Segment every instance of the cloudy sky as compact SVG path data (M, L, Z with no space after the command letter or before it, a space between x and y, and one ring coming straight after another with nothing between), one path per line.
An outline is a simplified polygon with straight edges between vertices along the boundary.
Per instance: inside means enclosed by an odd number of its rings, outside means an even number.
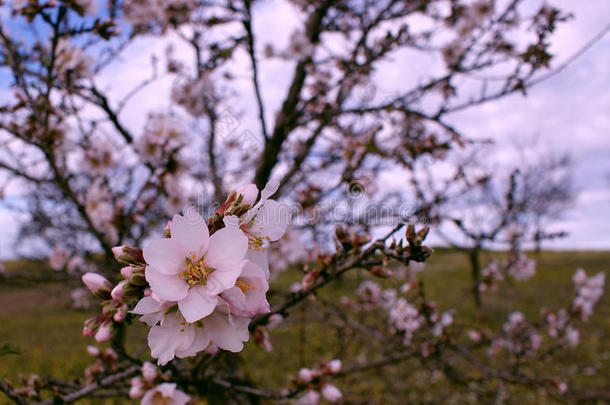
M547 244L548 248L610 249L610 33L606 33L596 44L559 73L531 89L526 97L516 94L471 110L466 110L448 117L448 121L470 136L478 138L492 138L501 143L537 135L542 143L559 152L570 152L574 162L574 177L579 193L576 203L558 224L557 228L569 230L570 237ZM572 21L561 26L553 37L551 52L555 55L554 66L561 65L610 24L610 3L606 0L588 0L584 2L569 0L554 0L547 2L575 15ZM173 42L171 37L161 41L155 38L143 38L135 41L128 50L130 69L118 64L108 69L98 83L108 89L116 97L150 72L150 52L163 56L167 42ZM288 35L300 18L281 0L268 0L257 5L255 29L261 43L282 38L288 43ZM138 98L146 103L135 102L123 112L131 118L128 125L135 131L142 127L144 110L163 109L166 105L171 78L167 77L140 94ZM269 63L260 71L265 100L271 105L270 112L278 106L292 70L284 64ZM18 220L0 204L0 257L10 257L10 245ZM389 80L400 71L395 67L389 67L387 73ZM0 80L0 93L6 94L6 81ZM244 91L252 91L248 86Z

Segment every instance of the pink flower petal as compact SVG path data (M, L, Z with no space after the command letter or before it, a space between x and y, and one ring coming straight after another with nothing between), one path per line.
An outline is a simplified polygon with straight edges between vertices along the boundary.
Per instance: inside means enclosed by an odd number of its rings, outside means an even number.
M168 275L175 274L181 271L183 263L188 252L182 247L172 238L164 238L151 241L144 249L143 253L146 263L156 268L160 273Z
M175 215L172 220L170 225L171 239L179 243L179 245L183 247L185 252L192 252L199 258L204 254L208 246L209 240L209 232L205 221L198 215L186 218L179 215Z
M214 233L210 238L208 249L205 255L207 265L216 269L231 270L238 268L241 272L241 265L248 248L248 239L240 229L236 227L226 227Z
M197 321L212 313L217 303L217 295L209 295L206 287L199 285L193 287L188 291L187 296L179 301L178 304L180 311L187 322L192 323Z
M186 297L188 292L188 285L186 282L175 275L165 275L158 271L155 267L147 266L145 273L146 279L150 285L152 290L155 295L162 299L170 301L178 301Z

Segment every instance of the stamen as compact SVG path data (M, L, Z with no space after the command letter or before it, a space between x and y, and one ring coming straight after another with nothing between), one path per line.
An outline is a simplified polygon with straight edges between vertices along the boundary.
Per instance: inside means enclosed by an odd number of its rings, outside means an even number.
M179 277L187 281L188 285L192 287L197 284L206 285L207 281L207 278L215 269L206 265L204 256L198 260L196 255L189 250L189 257L187 257L183 263L185 270L179 273Z
M242 281L243 280L238 279L236 282L236 286L237 286L241 289L244 294L249 290L254 290L255 288L254 286Z

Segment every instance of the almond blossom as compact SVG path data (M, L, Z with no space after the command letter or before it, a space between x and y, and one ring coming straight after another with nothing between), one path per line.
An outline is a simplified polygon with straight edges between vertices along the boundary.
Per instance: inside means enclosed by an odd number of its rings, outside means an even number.
M141 402L142 405L155 405L159 404L176 405L184 405L190 401L190 397L183 392L177 389L175 383L163 383L146 392L143 396Z
M260 199L255 205L239 218L239 225L248 238L248 250L246 258L258 265L265 273L268 280L270 276L269 265L267 251L270 242L279 240L285 233L291 217L289 212L286 206L269 198L279 189L279 182L270 180L260 193ZM258 194L258 190L254 184L248 184L240 189L237 194L243 196L242 201L245 204L253 204Z
M257 314L269 312L270 308L266 298L266 293L269 287L265 274L262 269L253 263L249 261L244 266L236 282L236 286L224 291L221 296L229 305L231 313L244 317L251 317Z
M210 341L209 336L203 328L186 322L184 318L177 312L173 312L163 317L159 324L152 327L149 332L148 337L148 342L151 352L152 357L158 359L158 364L163 366L175 357L183 358L193 356L207 347Z
M177 302L181 313L188 322L195 322L212 313L217 304L218 294L234 286L243 268L249 241L240 229L227 223L226 227L217 231L210 237L206 224L198 214L188 218L175 214L170 225L171 237L151 241L143 252L147 265L145 275L154 295L160 299Z

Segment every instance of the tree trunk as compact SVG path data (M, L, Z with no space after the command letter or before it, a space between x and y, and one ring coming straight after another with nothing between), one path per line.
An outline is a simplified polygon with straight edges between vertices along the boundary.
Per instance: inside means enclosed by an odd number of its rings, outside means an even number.
M473 284L472 289L475 306L480 309L482 305L479 287L480 281L480 274L481 272L479 258L480 247L476 246L469 251L469 257L471 266L472 274L472 282Z

